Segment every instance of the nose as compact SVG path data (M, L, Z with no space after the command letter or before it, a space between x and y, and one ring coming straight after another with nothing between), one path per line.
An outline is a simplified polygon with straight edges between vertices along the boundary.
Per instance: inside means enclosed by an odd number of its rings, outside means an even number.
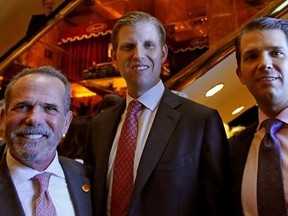
M266 52L261 55L258 67L258 70L264 71L271 70L273 67L273 61L270 55L268 54L270 53L266 53Z
M135 46L133 54L133 58L136 59L141 59L143 57L144 53L144 48L138 45L136 46Z
M27 111L26 124L30 126L35 126L40 125L43 120L43 113L40 108L36 107L32 108L28 113Z

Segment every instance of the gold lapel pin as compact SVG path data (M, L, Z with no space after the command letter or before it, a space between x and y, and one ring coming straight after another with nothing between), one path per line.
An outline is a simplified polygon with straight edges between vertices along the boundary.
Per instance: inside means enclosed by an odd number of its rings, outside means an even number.
M83 186L82 184L82 190L85 192L89 192L90 190L90 186L88 184L84 184Z

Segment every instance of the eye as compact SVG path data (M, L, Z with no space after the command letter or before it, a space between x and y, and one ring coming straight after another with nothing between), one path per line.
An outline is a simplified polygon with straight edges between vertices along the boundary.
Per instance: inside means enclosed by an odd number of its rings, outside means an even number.
M250 61L254 60L258 58L258 54L254 52L248 52L250 53L246 53L243 58L243 61L247 61L245 62Z
M45 105L44 108L45 112L51 114L57 113L58 111L57 107L52 105Z
M154 43L149 41L150 42L145 42L144 47L150 49L150 48L154 48L155 46L155 44Z
M125 51L132 50L134 46L134 45L130 43L125 43L121 45L120 48L122 50L127 50Z
M271 52L271 56L274 57L278 58L284 56L284 52L283 52L280 50L274 50L272 51Z
M18 104L11 109L18 112L25 112L31 109L33 107L31 105L25 104Z

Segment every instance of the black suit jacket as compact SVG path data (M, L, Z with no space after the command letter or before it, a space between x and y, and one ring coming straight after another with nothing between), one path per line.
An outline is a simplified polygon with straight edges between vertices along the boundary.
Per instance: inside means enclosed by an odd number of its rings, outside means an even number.
M28 25L27 31L26 32L26 36L30 37L31 36L36 33L40 30L46 25L49 18L44 14L40 14L36 15L32 15L32 16Z
M85 184L91 185L87 176L87 172L83 165L77 162L67 158L59 157L60 163L63 169L67 183L69 192L74 206L75 212L77 216L88 216L92 215L91 192L84 192L81 187ZM2 158L0 164L0 202L2 203L0 206L0 215L11 216L25 216L22 206L12 180L7 166L5 153Z
M237 216L243 215L241 199L241 195L242 183L243 175L247 158L252 141L258 125L258 121L253 124L242 131L238 134L234 136L229 139L230 162L230 166L231 174L232 178L233 208L235 211L234 215Z
M176 216L199 215L203 216L216 215L228 215L227 211L230 206L228 198L229 191L227 174L228 170L228 144L222 122L217 111L203 106L174 94L166 88L162 98L153 124L144 148L139 165L132 196L132 201L128 216ZM114 137L122 114L125 108L125 103L106 110L91 119L88 134L87 153L85 161L94 166L95 173L94 178L95 187L94 196L95 213L102 216L106 214L107 188L106 182L109 156Z

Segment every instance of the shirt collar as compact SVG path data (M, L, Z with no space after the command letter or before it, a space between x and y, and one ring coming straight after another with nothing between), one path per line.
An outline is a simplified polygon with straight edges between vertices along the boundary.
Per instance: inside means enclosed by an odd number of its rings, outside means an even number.
M10 172L11 177L16 187L27 181L33 177L40 172L29 167L21 163L12 157L9 150L7 152L6 159L8 168ZM65 177L64 173L61 166L59 162L58 154L56 151L56 155L51 163L43 172L49 172L56 176L57 176L64 179Z
M136 99L140 102L147 108L153 111L157 108L164 93L165 88L163 83L162 80L159 80L159 82L143 94L138 98ZM127 93L126 96L126 107L128 107L128 105L133 98Z
M279 120L280 120L286 124L288 124L288 108L286 108L280 112L275 118ZM258 130L261 129L261 125L263 121L269 118L268 116L263 113L261 109L258 108L259 111L258 114L259 121Z

